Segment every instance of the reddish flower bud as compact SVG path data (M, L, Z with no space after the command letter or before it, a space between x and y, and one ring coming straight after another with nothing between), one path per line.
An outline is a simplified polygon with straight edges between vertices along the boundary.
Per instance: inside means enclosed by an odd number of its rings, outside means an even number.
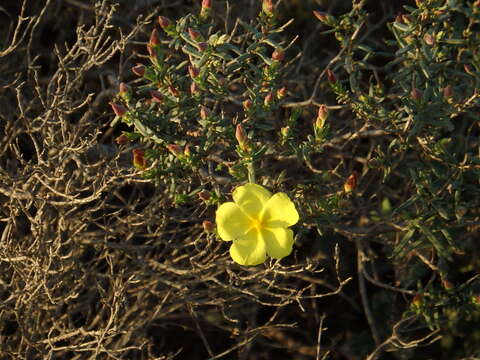
M401 24L405 24L405 22L402 14L398 14L395 19L395 22Z
M443 95L447 100L452 98L453 96L453 88L451 84L448 84L443 90Z
M170 25L171 27L171 20L164 16L159 16L158 19L159 24L162 28L162 29L166 30Z
M188 71L191 78L194 79L198 77L200 73L200 71L195 65L191 65L188 67Z
M128 110L126 107L120 104L110 103L111 106L116 116L121 117L125 115L125 114Z
M269 106L272 105L272 104L274 100L274 96L272 92L269 92L266 96L264 100L264 104L265 106Z
M288 137L290 133L290 127L288 126L284 127L282 127L281 130L281 135L284 137Z
M268 16L273 16L274 7L273 0L263 0L262 3L262 11Z
M329 83L333 84L337 82L337 78L335 74L332 70L328 69L327 68L326 74L327 72L327 78L329 82Z
M152 90L150 93L151 97L153 102L162 103L164 99L164 95L160 92L156 90Z
M202 19L206 19L209 15L211 10L211 0L203 0L202 3L202 4L199 17Z
M418 89L415 87L414 87L411 92L410 94L413 100L418 101L420 101L422 98L422 92Z
M436 41L434 36L430 34L425 34L423 40L424 38L424 40L427 45L431 46L435 45Z
M147 50L150 58L154 64L157 60L157 54L155 48L151 44L147 44Z
M143 77L145 73L146 69L144 65L140 64L137 64L136 66L132 68L132 72L138 76L139 76Z
M183 153L186 158L189 158L191 156L191 152L189 144L187 144L184 148L184 149Z
M449 280L445 279L443 280L442 281L442 285L446 290L450 290L454 288L454 286Z
M423 298L423 295L419 293L417 293L412 300L412 305L416 307L417 307L421 306Z
M180 92L174 87L170 85L169 87L168 85L168 89L171 94L172 95L176 97L180 97Z
M358 172L354 171L347 179L345 183L344 184L344 190L346 193L350 193L351 192L356 188L358 180L359 175Z
M336 23L336 18L333 16L327 13L315 10L314 9L313 13L316 18L323 23L327 25L332 26Z
M177 157L179 157L183 155L183 150L184 150L180 145L174 144L170 144L165 147L171 152L171 153Z
M215 224L210 221L206 220L202 222L202 224L204 231L209 234L214 232L216 227L215 228Z
M325 122L329 115L329 111L326 105L323 104L319 106L317 116L315 123L315 127L319 130L323 129Z
M147 163L145 158L144 157L145 153L144 150L140 149L134 149L132 150L133 156L133 165L138 169L143 170L147 167Z
M159 37L158 31L154 28L151 33L149 41L149 44L153 47L154 47L158 46L160 42Z
M278 99L282 99L286 95L287 89L286 87L283 87L278 90L277 91L276 95Z
M205 120L206 119L210 116L210 112L212 112L208 108L202 105L200 109L200 115L201 119Z
M202 4L201 6L202 8L206 8L210 9L212 4L212 0L202 0Z
M249 99L246 100L242 102L244 103L242 103L245 111L247 111L251 109L253 105L252 101Z
M236 129L235 136L240 147L243 151L247 151L248 149L248 138L246 133L241 124L237 124Z
M191 95L196 95L200 93L200 88L198 86L195 82L192 82L190 86L190 91Z
M122 134L116 138L115 141L118 145L126 145L124 144L128 143L129 140L127 136L128 135Z
M130 91L130 87L126 84L123 82L122 81L119 85L119 95L122 96L123 96L129 93Z
M192 29L193 28L188 28L188 32L191 39L196 41L202 38L202 37L201 33L196 30Z
M207 48L208 47L207 43L203 42L201 42L197 44L197 47L200 52L204 52Z
M284 53L283 49L279 48L276 48L272 54L272 60L280 62L283 61L284 57Z
M210 200L211 196L210 192L204 190L200 192L199 191L198 195L201 200L206 201Z

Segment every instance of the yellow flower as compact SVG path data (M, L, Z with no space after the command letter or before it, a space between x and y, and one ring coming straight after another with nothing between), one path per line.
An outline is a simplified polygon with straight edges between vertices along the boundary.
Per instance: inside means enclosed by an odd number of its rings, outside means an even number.
M277 193L273 195L266 189L258 185L250 183L235 189L232 194L234 202L228 202L221 205L216 212L216 219L218 234L223 241L233 241L229 251L233 260L242 265L257 265L264 262L267 254L273 258L278 259L288 256L292 251L294 241L293 236L293 231L287 228L298 222L299 216L294 204L285 193Z

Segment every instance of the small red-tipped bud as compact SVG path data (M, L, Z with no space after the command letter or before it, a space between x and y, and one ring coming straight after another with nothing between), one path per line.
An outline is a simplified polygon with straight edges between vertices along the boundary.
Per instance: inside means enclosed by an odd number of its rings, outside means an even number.
M125 115L125 114L128 110L126 107L120 104L112 103L110 103L111 106L116 116L121 117Z
M313 13L316 18L323 23L327 25L332 26L336 23L336 18L333 16L327 13L315 10L314 9Z
M325 122L327 119L329 115L329 111L326 105L323 104L319 106L317 116L315 123L315 127L319 130L323 129Z
M146 69L144 65L140 64L137 64L136 66L132 68L132 72L138 76L139 76L143 77L145 73Z
M425 34L423 40L424 38L424 41L427 45L431 46L435 45L436 41L435 42L435 37L433 35L429 34Z
M164 16L159 16L158 19L159 24L164 30L168 28L171 24L171 23L170 19Z
M165 147L171 152L171 153L177 157L182 156L183 154L183 150L184 150L180 145L174 144L170 144Z
M451 290L455 287L454 286L449 280L445 279L443 280L442 281L442 286L445 287L443 288L447 290Z
M334 84L337 82L337 78L335 74L332 70L328 69L327 68L326 74L327 72L327 78L329 83Z
M153 102L162 103L164 99L164 95L160 92L156 90L152 90L150 93L151 97Z
M345 183L344 184L344 190L346 193L350 193L351 192L356 188L359 176L358 172L354 171L347 179Z
M191 28L188 28L188 32L191 39L196 41L200 39L201 39L202 36L200 32Z
M201 119L205 120L206 119L210 116L210 112L212 112L208 108L202 105L200 109L200 115Z
M262 11L268 16L273 16L274 7L273 0L263 0L262 3Z
M422 92L418 89L415 87L414 87L411 92L410 94L413 100L418 101L420 101L422 98Z
M281 99L285 97L287 90L287 88L285 87L283 87L278 90L277 91L276 95L278 99Z
M412 305L416 307L417 307L421 306L423 298L423 295L419 293L417 293L412 300Z
M180 92L174 87L170 85L169 87L168 85L168 89L171 94L172 95L176 97L180 97Z
M205 190L204 190L200 192L199 191L198 195L201 200L206 201L210 200L211 196L210 192L209 192Z
M288 126L284 127L282 127L281 130L281 135L284 137L288 137L290 133L290 127Z
M155 48L155 47L150 44L147 44L147 49L150 59L154 62L158 61L157 60L157 54Z
M271 57L272 59L272 60L280 62L284 60L285 55L283 49L279 48L278 48L274 50Z
M196 95L200 93L200 88L198 86L195 82L192 82L190 86L190 91L191 95Z
M127 136L128 135L122 134L116 138L115 141L118 145L126 145L124 144L128 143L129 140Z
M213 222L206 220L202 222L202 224L204 231L209 234L214 232L215 230L215 224Z
M150 44L153 48L154 47L158 46L160 42L159 37L158 31L154 28L151 33L149 40L149 46Z
M184 149L183 153L186 158L189 158L191 156L191 152L189 144L187 144L184 148Z
M473 69L470 65L466 64L464 64L464 69L466 73L473 76L475 73Z
M198 77L200 73L200 71L195 65L191 65L188 67L188 71L191 78L194 79Z
M205 19L209 16L211 9L212 5L212 1L210 0L203 0L199 16L201 19Z
M272 105L273 101L274 101L274 97L273 92L269 92L266 96L264 100L264 104L265 106L269 106Z
M248 149L248 138L246 133L241 124L237 124L236 129L235 136L240 147L243 151L247 151Z
M251 109L253 105L253 103L250 99L246 99L242 104L245 111L247 111Z
M119 94L120 96L124 96L130 92L130 87L126 84L123 82L122 81L119 85Z
M197 47L200 52L204 52L207 48L208 47L207 43L203 42L201 42L197 44Z
M147 167L147 163L145 157L144 158L145 153L144 150L140 149L134 149L132 150L133 156L133 165L138 169L143 170Z
M451 84L448 84L443 90L443 96L448 100L452 98L453 96L453 88Z

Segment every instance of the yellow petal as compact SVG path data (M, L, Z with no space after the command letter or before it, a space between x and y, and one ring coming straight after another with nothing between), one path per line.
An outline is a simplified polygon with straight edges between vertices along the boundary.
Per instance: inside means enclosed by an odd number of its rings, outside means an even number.
M251 225L251 221L249 219L238 205L232 202L228 202L223 204L217 209L216 214L216 218L217 230L219 235L221 239L225 241L229 241L242 236L250 229Z
M257 265L263 263L266 259L266 248L265 243L262 238L258 235L258 231L255 229L253 229L242 237L234 240L230 248L230 255L234 261L241 265Z
M265 240L267 254L271 257L276 259L280 259L289 255L292 251L293 246L294 242L293 235L293 231L289 229L283 228L272 228L268 229L261 229L261 237Z
M298 222L299 216L294 204L285 193L276 193L271 197L265 205L264 211L262 219L263 222L267 228L285 227L291 226Z
M232 195L235 203L239 205L246 214L252 218L258 218L264 207L264 206L271 197L271 193L266 189L261 186L256 184L249 183L239 187L237 187L234 191Z

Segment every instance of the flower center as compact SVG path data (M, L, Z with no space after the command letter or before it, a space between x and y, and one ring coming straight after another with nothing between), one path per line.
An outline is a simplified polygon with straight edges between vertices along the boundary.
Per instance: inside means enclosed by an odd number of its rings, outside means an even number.
M252 227L256 229L257 231L262 229L263 228L263 224L261 220L256 219L252 219Z

